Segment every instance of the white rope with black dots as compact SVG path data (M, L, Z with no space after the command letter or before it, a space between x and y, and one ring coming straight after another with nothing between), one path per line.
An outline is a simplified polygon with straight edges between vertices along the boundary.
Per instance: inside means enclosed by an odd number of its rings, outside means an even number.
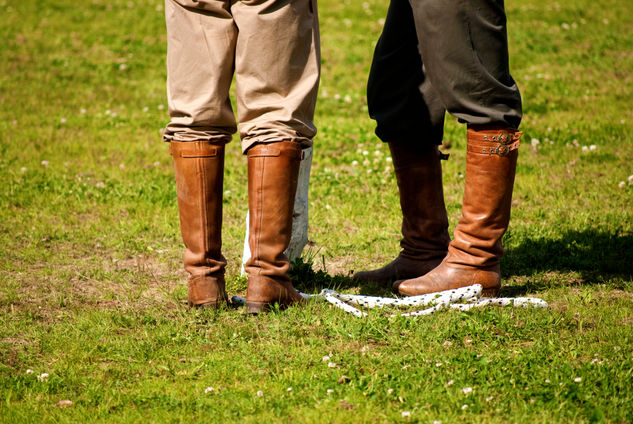
M364 317L369 315L356 307L372 308L395 307L418 307L428 306L428 308L412 312L391 314L390 316L414 317L432 314L443 309L454 309L465 311L475 308L490 306L532 307L547 308L549 304L541 299L532 297L500 298L481 298L483 288L480 284L471 286L423 295L400 298L391 298L371 296L342 294L330 289L324 289L318 294L314 295L301 293L305 299L323 299L335 306L358 317ZM234 304L242 305L246 303L244 298L233 296L232 300Z

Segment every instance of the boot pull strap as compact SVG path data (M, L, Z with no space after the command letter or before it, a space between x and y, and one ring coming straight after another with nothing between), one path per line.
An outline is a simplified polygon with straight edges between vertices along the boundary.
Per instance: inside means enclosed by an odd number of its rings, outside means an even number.
M284 156L295 157L300 160L304 157L304 152L300 149L281 149L266 145L257 145L250 149L247 153L247 158L266 157L277 157Z
M169 154L175 157L190 158L199 158L214 157L218 155L218 147L214 146L205 145L200 143L195 143L196 146L191 147L187 146L180 146L175 149L171 141L169 147ZM190 144L184 142L181 144Z
M506 156L512 151L518 149L522 132L514 130L510 131L486 131L476 132L469 129L468 134L467 152L491 155Z

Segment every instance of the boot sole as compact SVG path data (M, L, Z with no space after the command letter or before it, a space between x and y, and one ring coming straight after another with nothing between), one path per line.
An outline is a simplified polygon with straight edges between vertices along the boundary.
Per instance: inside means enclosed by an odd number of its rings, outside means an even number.
M268 312L273 309L275 303L261 302L246 302L246 310L248 314L254 314L252 315ZM280 309L285 307L280 305Z
M291 306L303 303L305 301L295 301L288 303L280 303L276 301L270 302L260 302L246 301L246 310L248 314L256 314L268 312L274 309L278 305L279 310L284 310Z
M203 309L212 309L216 310L221 308L223 303L224 304L228 305L227 301L218 301L214 302L211 302L199 304L195 304L191 302L188 302L188 306L192 308Z

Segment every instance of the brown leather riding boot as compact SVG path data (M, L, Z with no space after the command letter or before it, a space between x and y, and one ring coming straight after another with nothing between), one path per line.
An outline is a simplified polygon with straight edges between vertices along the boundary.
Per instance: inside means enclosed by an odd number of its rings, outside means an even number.
M282 308L304 300L294 288L287 274L290 262L284 252L290 242L294 201L302 152L300 144L288 141L268 144L256 144L248 150L249 242L251 256L245 264L245 270L248 276L246 301L247 313L260 313L276 303Z
M222 303L227 303L224 275L226 262L221 253L222 198L224 159L224 144L214 144L208 141L182 142L171 141L170 152L173 157L182 237L186 248L184 259L184 268L189 272L188 287L188 302L190 306L217 308Z
M513 129L488 126L490 127L468 128L468 142L466 160L466 179L461 218L454 232L454 239L450 242L447 256L437 268L422 277L394 282L394 289L405 295L417 295L453 289L481 283L484 289L483 296L496 296L500 288L500 275L499 260L503 253L501 239L509 224L512 194L517 160L520 132Z
M420 147L410 147L395 143L389 143L400 196L400 201L403 218L402 223L402 239L400 243L402 250L396 259L380 269L356 273L353 278L364 281L371 281L383 284L390 284L397 280L418 277L427 273L439 265L446 255L449 241L448 222L443 193L440 153L436 145Z

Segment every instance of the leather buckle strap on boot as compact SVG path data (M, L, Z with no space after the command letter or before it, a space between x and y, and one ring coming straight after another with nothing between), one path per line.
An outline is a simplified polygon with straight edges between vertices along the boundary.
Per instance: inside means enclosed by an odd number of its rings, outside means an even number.
M473 153L502 156L506 156L512 151L517 149L520 145L520 139L523 133L516 130L508 129L481 131L476 131L470 128L468 131L468 140L467 151Z

